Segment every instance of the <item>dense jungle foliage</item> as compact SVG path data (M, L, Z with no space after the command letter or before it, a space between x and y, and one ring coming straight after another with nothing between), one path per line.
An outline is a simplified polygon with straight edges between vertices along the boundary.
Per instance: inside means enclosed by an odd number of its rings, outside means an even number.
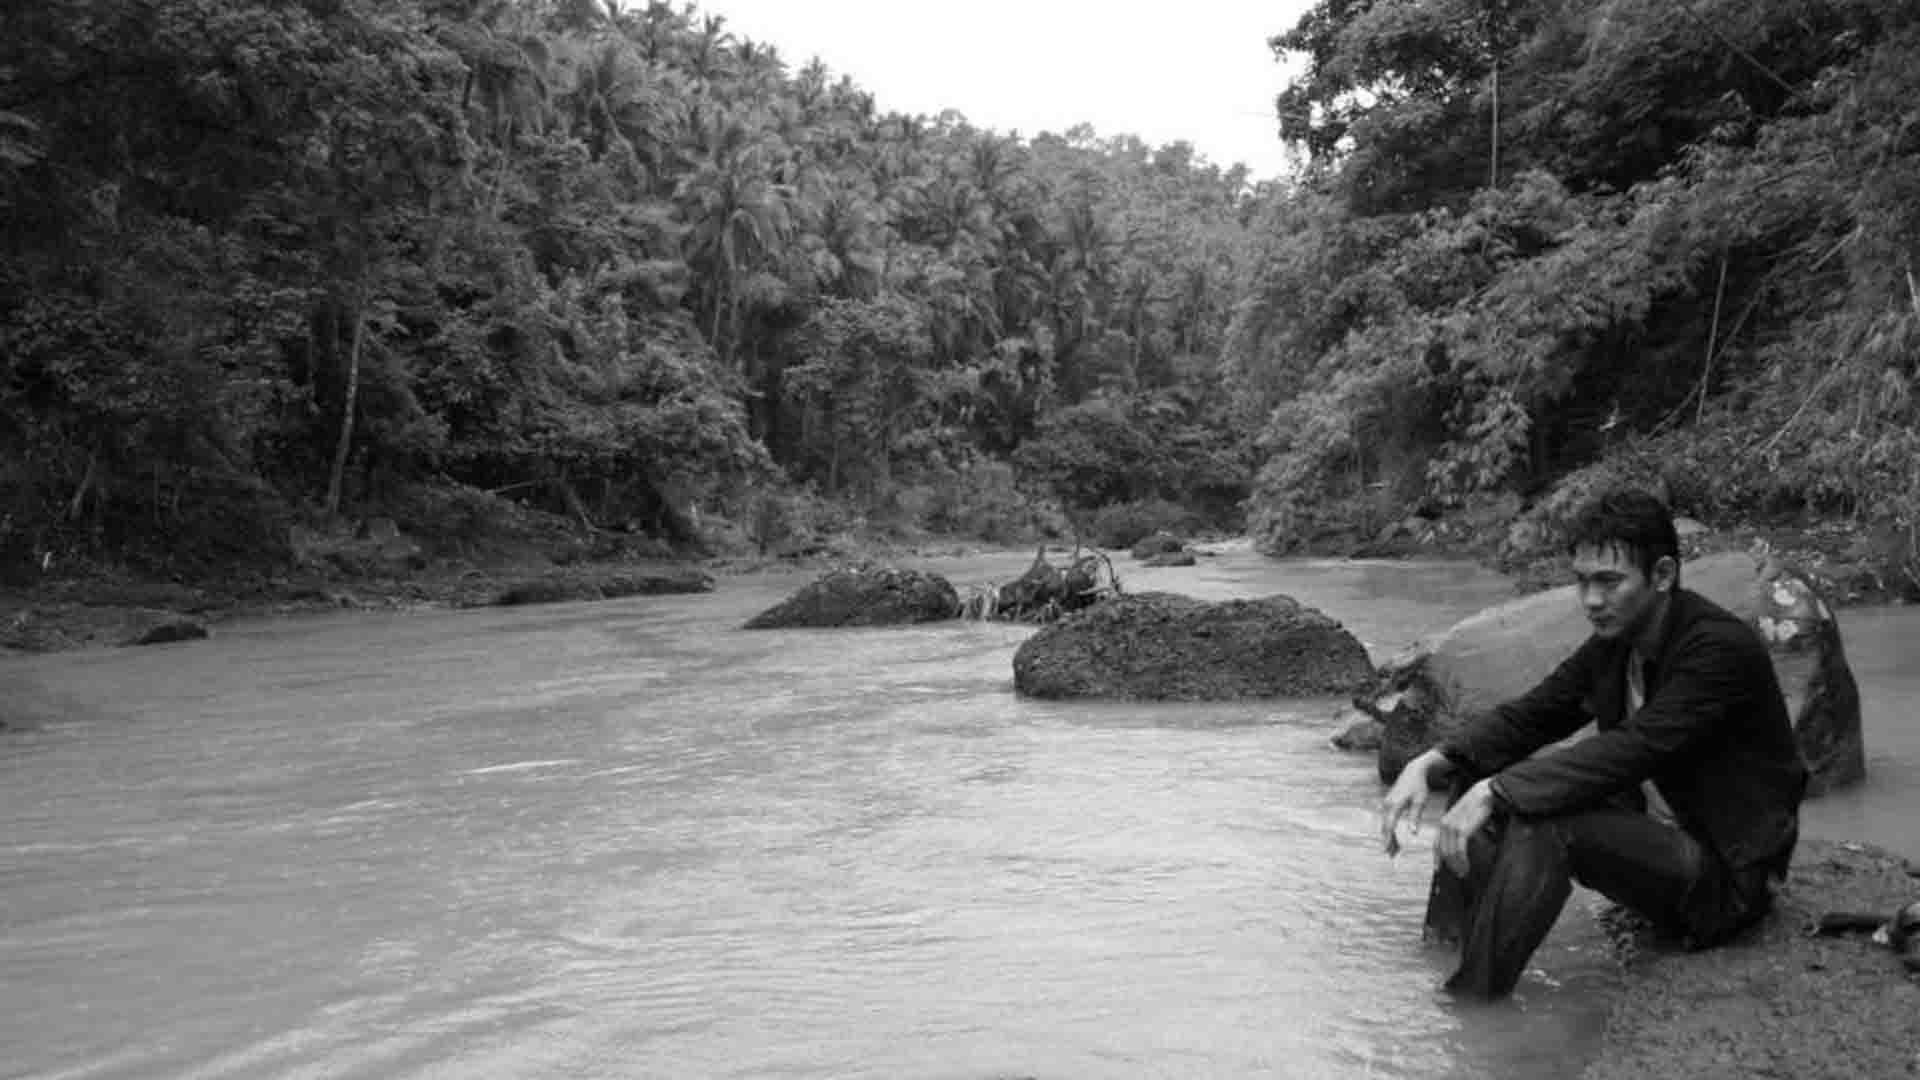
M766 539L799 501L928 530L1009 540L1068 525L1110 542L1173 520L1230 525L1243 510L1269 551L1516 494L1528 498L1586 466L1656 474L1693 513L1811 510L1860 516L1911 538L1920 507L1915 379L1920 377L1920 12L1907 0L1326 0L1272 42L1305 69L1277 102L1276 133L1302 150L1299 175L1256 186L1242 169L1087 129L1023 138L973 127L959 114L901 116L817 63L794 63L691 6L567 0L48 0L10 15L0 72L0 571L107 560L178 573L284 553L290 523L375 513L443 522L512 496L586 522L694 543L719 520Z
M1257 495L1258 536L1277 549L1324 528L1377 524L1422 501L1443 507L1500 492L1532 497L1574 469L1622 472L1664 483L1676 507L1707 517L1796 512L1854 516L1901 539L1911 567L1920 502L1920 394L1920 7L1907 0L1322 0L1274 45L1304 56L1308 69L1278 100L1281 132L1312 154L1301 185L1262 206L1259 255L1227 339L1227 371L1271 413Z

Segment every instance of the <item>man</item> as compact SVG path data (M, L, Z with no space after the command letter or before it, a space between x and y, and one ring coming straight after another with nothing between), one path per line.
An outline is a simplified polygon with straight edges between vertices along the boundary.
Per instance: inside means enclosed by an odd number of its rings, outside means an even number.
M1625 491L1601 495L1572 521L1569 545L1580 603L1594 629L1590 638L1529 693L1468 721L1450 738L1412 761L1382 801L1383 829L1390 853L1398 849L1397 826L1410 815L1416 830L1432 784L1449 781L1458 796L1437 826L1435 898L1459 894L1463 959L1446 987L1458 994L1496 999L1509 993L1579 881L1701 948L1722 942L1764 916L1792 855L1807 775L1766 646L1749 624L1681 585L1677 538L1669 510L1649 493ZM1649 814L1642 786L1650 782L1671 813ZM1599 730L1583 740L1540 752L1582 728L1592 718Z

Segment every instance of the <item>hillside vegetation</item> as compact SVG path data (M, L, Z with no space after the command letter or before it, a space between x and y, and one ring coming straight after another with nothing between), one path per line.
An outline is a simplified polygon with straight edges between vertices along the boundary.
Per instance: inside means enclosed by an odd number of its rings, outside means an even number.
M1920 373L1920 11L1906 0L1324 0L1272 44L1305 68L1276 103L1276 133L1300 149L1298 174L1263 184L1192 151L1084 129L1022 137L975 128L960 114L903 116L817 63L795 62L692 7L539 0L48 0L15 15L0 46L0 209L10 224L0 263L0 574L16 582L94 566L187 576L286 561L292 527L388 515L419 536L470 536L511 500L584 531L649 535L689 551L727 534L767 548L789 533L867 520L908 532L1012 541L1047 534L1123 542L1159 525L1250 527L1267 551L1350 545L1414 511L1493 525L1582 469L1657 479L1682 510L1709 518L1812 514L1861 522L1912 561L1920 495L1915 389Z

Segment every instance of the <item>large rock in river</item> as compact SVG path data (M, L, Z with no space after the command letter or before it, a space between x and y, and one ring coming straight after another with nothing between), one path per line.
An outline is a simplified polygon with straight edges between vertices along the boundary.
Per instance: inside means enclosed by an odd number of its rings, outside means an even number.
M1380 777L1390 783L1409 761L1469 717L1529 690L1591 633L1571 584L1508 602L1466 618L1437 639L1383 665L1374 687L1354 700L1357 707L1381 720L1383 729L1378 761ZM1858 690L1843 649L1837 618L1804 575L1770 560L1735 552L1704 557L1683 565L1680 583L1752 621L1768 643L1798 739L1812 773L1809 793L1815 795L1862 780L1865 770Z
M1346 694L1367 683L1373 673L1364 646L1336 621L1283 595L1212 603L1174 594L1149 592L1116 597L1043 629L1021 645L1014 657L1015 690L1034 697L1151 700L1225 700Z
M787 600L753 617L745 624L748 629L801 627L846 627L914 624L954 618L960 609L957 591L946 578L924 571L869 565L836 569L809 584Z

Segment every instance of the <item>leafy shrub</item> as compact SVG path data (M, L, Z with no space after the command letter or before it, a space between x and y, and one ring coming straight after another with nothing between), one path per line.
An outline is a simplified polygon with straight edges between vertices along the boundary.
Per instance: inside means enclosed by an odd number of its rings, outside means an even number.
M1060 537L1070 530L1063 515L1049 504L1035 501L1016 485L1014 469L1003 462L976 459L954 472L946 482L935 485L926 501L923 521L926 528L941 534L970 537L994 544L1026 543L1041 537Z

